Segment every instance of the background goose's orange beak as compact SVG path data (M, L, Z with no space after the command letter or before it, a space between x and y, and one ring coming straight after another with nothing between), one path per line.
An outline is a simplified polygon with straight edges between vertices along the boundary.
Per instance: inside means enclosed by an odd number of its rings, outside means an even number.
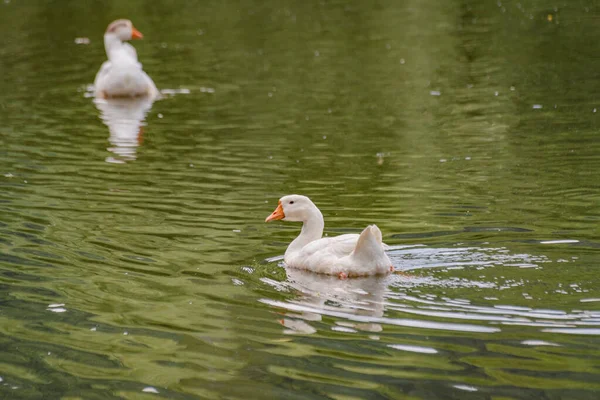
M286 217L285 216L282 206L280 201L277 207L273 212L273 213L266 218L265 222L268 222L274 220L280 220Z
M143 34L134 27L132 27L132 39L141 39L143 38Z

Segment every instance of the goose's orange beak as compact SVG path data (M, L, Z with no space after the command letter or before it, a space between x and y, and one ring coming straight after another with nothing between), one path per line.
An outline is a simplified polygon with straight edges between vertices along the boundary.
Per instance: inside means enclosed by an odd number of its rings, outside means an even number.
M141 39L143 38L143 34L134 27L132 27L132 39Z
M265 222L269 222L273 220L280 220L286 217L285 216L282 206L281 202L280 201L277 207L273 212L273 213L266 218Z

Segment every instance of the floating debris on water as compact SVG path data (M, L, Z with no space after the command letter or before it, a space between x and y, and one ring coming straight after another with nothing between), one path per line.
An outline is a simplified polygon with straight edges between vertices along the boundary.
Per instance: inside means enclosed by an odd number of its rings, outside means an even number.
M74 42L76 43L74 44L80 44L85 45L90 44L90 39L86 37L77 37L79 38L75 38Z
M543 105L539 104L535 104L531 107L534 109L542 109L543 107Z
M156 388L152 387L144 387L146 388L142 389L142 392L158 394L159 392Z
M441 96L441 92L440 91L432 90L434 91L430 91L430 95L435 96Z

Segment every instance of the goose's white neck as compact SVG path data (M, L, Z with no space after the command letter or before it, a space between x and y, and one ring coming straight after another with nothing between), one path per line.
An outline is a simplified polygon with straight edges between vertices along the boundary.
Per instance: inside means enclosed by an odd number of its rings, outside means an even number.
M114 34L109 33L104 35L104 43L105 49L108 59L111 59L111 54L123 48L123 42Z
M286 256L300 250L309 243L319 239L322 237L324 226L324 221L321 211L315 206L314 206L307 210L306 217L303 221L303 224L301 232L295 240L291 242L287 249L285 254Z

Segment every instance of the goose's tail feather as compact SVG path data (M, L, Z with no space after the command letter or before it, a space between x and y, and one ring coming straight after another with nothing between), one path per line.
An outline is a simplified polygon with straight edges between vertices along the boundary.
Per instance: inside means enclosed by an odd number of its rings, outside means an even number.
M382 245L382 235L380 229L375 225L369 225L364 229L360 235L352 255L356 259L365 262L379 258L384 252Z

